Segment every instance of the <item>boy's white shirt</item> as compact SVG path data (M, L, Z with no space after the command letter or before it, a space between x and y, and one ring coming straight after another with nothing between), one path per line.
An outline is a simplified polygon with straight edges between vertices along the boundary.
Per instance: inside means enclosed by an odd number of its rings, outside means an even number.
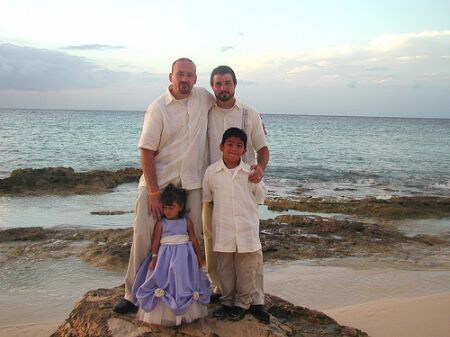
M214 202L212 225L213 250L219 252L236 252L241 253L254 252L262 248L259 237L259 223L258 204L263 204L267 193L266 188L263 182L257 183L252 183L248 181L248 176L250 172L250 166L242 161L240 163L232 176L222 159L207 168L203 181L203 202Z

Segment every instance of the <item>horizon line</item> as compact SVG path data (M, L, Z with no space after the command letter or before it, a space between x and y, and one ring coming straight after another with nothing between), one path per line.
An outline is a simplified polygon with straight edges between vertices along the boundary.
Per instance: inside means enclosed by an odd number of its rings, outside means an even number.
M372 118L380 118L403 119L426 119L449 120L450 117L425 117L403 116L382 116L352 115L340 115L318 114L289 113L260 113L261 116L268 115L298 116L317 117L341 117ZM20 108L4 107L0 107L0 110L27 110L50 111L86 111L117 112L136 112L145 113L146 109L142 110L115 109L89 109L85 108L81 109L57 108Z

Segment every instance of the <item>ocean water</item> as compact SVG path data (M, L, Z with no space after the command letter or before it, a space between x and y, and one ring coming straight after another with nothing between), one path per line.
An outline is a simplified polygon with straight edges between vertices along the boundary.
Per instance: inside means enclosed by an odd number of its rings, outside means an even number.
M265 179L271 194L288 194L301 188L305 194L316 196L353 197L426 194L450 196L450 120L310 116L294 115L262 115L267 129L271 158ZM78 171L99 169L114 170L126 167L139 167L139 153L137 145L143 120L143 112L129 111L26 110L0 109L0 178L6 178L15 168L69 166ZM0 267L0 326L63 319L83 292L99 287L111 287L123 283L123 274L94 268L73 256L65 259L29 261L20 259L3 263ZM22 197L0 197L0 228L37 226L54 227L120 228L132 226L134 214L130 213L114 216L91 215L91 211L133 211L137 183L121 185L111 193L89 195ZM380 296L389 296L405 283L412 284L411 288L427 289L426 293L448 290L448 272L409 271L386 278L386 269L363 271L363 275L356 278L360 288L351 287L353 296L364 300L367 293L373 294L382 289ZM322 275L327 269L314 271L315 279L308 268L307 279L303 280L301 289L307 289L313 300L328 287L327 280L336 280L339 275ZM450 219L442 219L438 227L434 221L410 222L403 224L406 231L417 233L438 233L450 230ZM273 276L287 273L276 273L266 266L266 280L268 289L281 282ZM274 214L261 207L261 218L268 218ZM321 302L310 303L302 299L301 305L321 306ZM340 289L330 288L330 294L339 293ZM348 275L350 271L346 269L340 275ZM340 282L349 284L344 277ZM341 215L327 214L334 217Z
M450 195L450 119L423 119L344 117L292 115L263 115L271 156L265 179L271 194L288 194L301 188L307 195L361 198L370 195L381 197L393 195ZM139 167L139 151L137 147L143 120L144 112L130 111L28 110L0 109L0 178L7 177L14 169L32 167L69 166L78 171L99 169L114 170L126 167ZM27 198L9 197L0 197L0 227L41 226L47 227L58 226L116 227L130 226L133 221L133 213L119 216L92 216L89 212L103 210L133 210L136 184L127 184L119 187L114 193L89 196L51 196Z

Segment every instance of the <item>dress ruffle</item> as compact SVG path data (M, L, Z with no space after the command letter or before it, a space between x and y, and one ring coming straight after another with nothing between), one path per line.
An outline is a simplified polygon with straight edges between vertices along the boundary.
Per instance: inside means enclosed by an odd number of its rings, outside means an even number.
M197 257L193 248L191 241L179 244L162 244L159 249L157 263L153 271L147 269L153 256L149 255L143 262L136 276L132 292L136 297L139 308L138 318L149 323L164 325L176 325L208 315L206 306L209 302L210 292L210 283L204 271L198 265Z

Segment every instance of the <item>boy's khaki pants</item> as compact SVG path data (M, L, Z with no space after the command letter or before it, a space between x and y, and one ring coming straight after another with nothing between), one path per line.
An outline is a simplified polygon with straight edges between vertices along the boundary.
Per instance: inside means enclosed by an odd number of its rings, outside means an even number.
M246 310L249 308L252 301L252 295L255 291L255 279L259 261L259 257L261 250L260 251L245 253L230 253L216 252L218 267L217 271L220 278L222 290L222 304L230 307L237 306Z
M147 187L139 187L138 194L135 205L135 216L133 240L130 252L130 256L128 266L125 282L125 299L136 304L136 299L132 293L132 289L136 275L142 263L151 251L152 234L156 223L155 219L147 214ZM186 208L189 212L185 215L190 218L194 225L194 228L197 239L201 242L202 234L202 197L201 189L187 190L187 201Z
M214 287L214 293L223 293L221 289L221 279L217 272L218 264L216 255L213 251L212 221L213 203L203 203L203 232L207 272L210 279ZM255 288L252 294L252 298L251 305L263 305L264 303L263 265L263 255L261 250L259 250L257 268L255 278Z

